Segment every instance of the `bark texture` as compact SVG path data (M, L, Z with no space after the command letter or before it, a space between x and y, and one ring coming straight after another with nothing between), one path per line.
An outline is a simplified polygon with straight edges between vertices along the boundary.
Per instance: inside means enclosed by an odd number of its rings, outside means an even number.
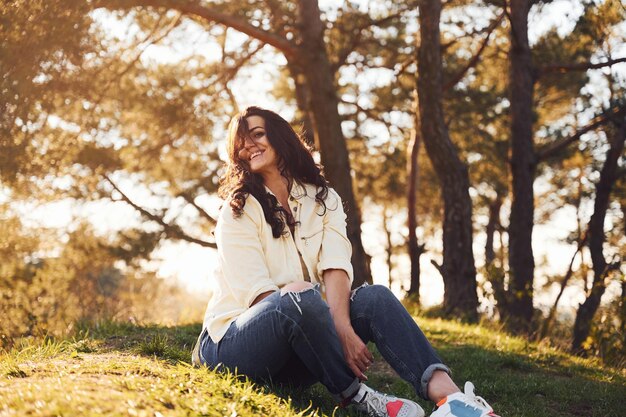
M316 149L320 149L320 143L315 143L315 130L309 108L310 99L305 77L302 73L298 66L288 61L287 66L291 77L294 81L296 103L301 113L302 129L304 133L304 137L308 144L315 147Z
M510 69L511 133L511 148L512 200L509 230L509 264L510 268L509 285L510 302L506 318L512 329L530 331L533 314L533 294L534 260L532 245L532 234L534 222L534 202L533 185L536 168L536 159L533 146L533 95L534 85L531 55L528 38L528 15L531 3L529 0L510 0L511 43L509 55Z
M321 19L317 0L300 0L298 9L300 34L297 57L309 89L309 106L315 129L315 143L319 143L319 148L326 175L332 181L332 185L343 199L347 217L348 236L352 244L353 250L352 262L354 270L354 287L366 281L371 282L371 274L361 239L361 216L353 190L349 158L345 139L342 132L333 70L324 43L324 25Z
M442 64L439 26L441 10L441 0L425 0L420 3L420 31L421 41L418 54L418 87L421 129L426 151L436 171L441 184L444 203L443 238L443 263L441 269L444 282L444 311L448 314L452 314L475 319L478 302L476 284L476 272L472 247L472 204L469 194L469 181L467 168L461 161L449 136L443 113L442 98Z
M592 287L586 299L578 309L574 325L574 332L572 346L573 351L578 353L582 350L582 345L589 335L593 318L600 304L602 296L606 289L606 277L617 265L609 265L604 257L603 246L605 239L604 224L610 200L610 193L618 177L618 162L623 153L626 136L626 120L622 119L616 124L615 133L610 141L610 145L596 188L596 194L594 202L594 211L590 220L588 232L588 245L591 256L594 276Z

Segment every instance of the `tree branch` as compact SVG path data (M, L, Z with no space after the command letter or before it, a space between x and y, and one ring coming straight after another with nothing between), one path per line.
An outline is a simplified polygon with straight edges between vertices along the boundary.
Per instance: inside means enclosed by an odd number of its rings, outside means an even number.
M229 82L233 80L240 69L256 55L266 45L261 41L255 48L250 51L246 55L238 56L234 63L231 67L227 67L222 73L216 80L216 82L221 82L226 86ZM224 60L227 55L223 55L224 59L223 58L222 63L226 66Z
M443 278L443 265L438 264L434 259L431 259L430 262L437 270L441 275Z
M558 306L560 300L569 281L573 275L573 268L575 259L578 254L587 243L588 232L585 232L581 239L579 238L576 250L571 258L568 269L560 284L560 289L546 319L544 320L538 333L538 340L541 340L546 337L551 329L556 313Z
M139 49L139 53L137 53L135 57L125 68L125 69L115 75L115 79L119 79L127 73L133 67L135 63L139 61L144 52L146 51L149 46L157 44L171 33L176 27L182 19L182 14L179 14L171 23L162 34L153 39L149 39L156 33L157 26L152 31L137 47L142 43L149 42L144 47Z
M488 28L487 34L478 50L474 56L470 59L465 67L455 76L442 87L444 92L455 86L459 82L462 80L470 69L476 66L483 52L488 44L491 35L496 28L501 22L506 14L502 13L498 17L497 16Z
M415 55L416 54L412 54L403 62L402 62L397 70L394 70L394 78L396 78L405 73L410 65L416 62Z
M192 195L189 191L185 191L179 194L186 200L184 201L186 201L196 209L201 216L202 217L209 221L210 224L214 225L217 223L216 219L211 216L207 211L198 205Z
M236 17L207 6L201 5L199 1L195 0L174 1L170 0L128 0L111 4L106 0L96 0L94 3L94 8L106 8L111 10L128 9L139 7L144 7L163 8L177 10L182 13L199 17L211 22L213 22L227 26L270 45L281 51L285 56L294 56L297 52L297 46L290 41L280 36L257 27L246 21Z
M238 56L235 63L230 67L222 60L223 65L219 73L215 74L215 77L211 83L214 85L219 83L223 84L223 88L229 96L236 111L237 111L236 101L232 92L228 85L229 82L233 80L241 68L248 62L262 49L265 44L259 43L255 48L246 55ZM181 138L171 135L164 135L163 139L153 145L146 150L146 154L151 155L158 153L166 146L172 146L174 142ZM252 42L249 40L240 48L248 50L247 46ZM222 57L227 58L225 52Z
M376 111L373 109L368 109L362 106L357 102L353 102L346 100L341 97L339 97L339 101L340 103L349 105L353 106L357 109L357 113L361 113L365 114L368 118L378 121L382 121L383 120L379 120L379 115L374 113Z
M403 9L400 11L376 20L367 20L365 23L351 29L353 36L349 44L340 50L337 55L338 57L336 62L332 66L333 70L337 71L342 66L345 64L348 57L361 43L363 31L373 26L379 26L402 15L407 9ZM340 32L341 28L339 28Z
M364 107L355 102L348 101L339 96L339 102L343 104L354 106L356 109L356 113L363 113L367 118L377 122L379 122L385 125L390 135L392 135L391 132L392 127L399 127L383 119L378 111L374 108L370 109Z
M537 69L537 76L539 77L548 73L565 73L573 71L586 71L592 69L598 69L617 64L626 62L626 56L621 58L613 59L603 62L594 64L589 62L585 63L571 64L559 65L557 64L544 66Z
M115 61L122 60L124 52L137 49L143 44L150 41L152 43L151 39L157 32L160 28L162 22L165 15L160 15L157 21L147 35L141 39L137 41L132 43L129 47L125 48L116 56L110 61ZM94 73L94 77L99 76L103 70L108 69L109 65L101 65ZM178 21L182 15L180 13L177 18ZM145 50L145 47L141 52L142 54ZM135 61L135 59L130 61Z
M563 138L543 147L536 152L537 161L541 161L550 158L562 151L566 147L579 139L583 135L593 130L606 123L613 118L626 113L626 107L617 106L600 115L595 118L586 126L580 129L574 134L568 137Z
M448 42L441 43L441 50L442 54L446 53L450 48L457 44L461 41L467 38L472 38L490 31L490 26L486 26L479 28L472 28L471 30L464 32L461 36L456 36L452 39L447 41ZM453 21L446 21L445 24L453 24ZM506 15L505 11L503 9L502 13Z
M92 99L92 105L90 109L90 113L92 116L95 112L96 108L102 101L105 98L110 86L115 82L117 82L132 69L139 60L149 46L157 44L172 32L174 28L178 25L182 18L182 14L179 14L165 29L163 33L159 34L156 38L152 38L157 32L160 25L161 19L156 23L148 35L138 42L131 46L128 50L131 48L139 48L138 52L133 58L121 71L115 73L114 75L104 82L104 86L99 91L95 91L93 96L89 97L91 98L95 97L95 100ZM97 76L110 65L104 64L94 73ZM122 51L114 60L122 60L124 51ZM142 44L146 44L141 48Z
M170 224L164 221L163 217L152 213L134 202L125 194L121 191L119 187L112 181L108 175L103 174L103 178L120 194L122 200L134 208L144 217L159 224L163 229L167 237L178 240L184 240L205 247L218 248L215 243L206 241L192 237L187 234L176 224Z

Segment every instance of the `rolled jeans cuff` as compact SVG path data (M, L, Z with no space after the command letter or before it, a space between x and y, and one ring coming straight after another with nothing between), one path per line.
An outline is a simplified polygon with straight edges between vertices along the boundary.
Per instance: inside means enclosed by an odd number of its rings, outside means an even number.
M345 404L356 395L361 384L360 380L356 377L348 387L338 394L333 395L337 401L342 404Z
M448 375L452 375L450 369L445 365L441 363L435 363L428 366L422 375L421 380L421 395L423 399L429 400L428 395L428 384L433 375L434 372L438 370L446 372Z

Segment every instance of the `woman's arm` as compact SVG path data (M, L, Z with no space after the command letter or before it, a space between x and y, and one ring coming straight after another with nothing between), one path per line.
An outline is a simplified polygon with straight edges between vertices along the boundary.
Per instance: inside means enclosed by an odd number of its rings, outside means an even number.
M351 327L349 312L350 283L346 271L339 269L328 269L323 272L323 277L326 288L326 296L327 302L330 308L330 312L338 332Z
M279 290L277 286L270 277L263 250L256 221L263 221L262 210L250 197L245 209L240 217L235 218L229 206L225 205L220 214L215 232L215 236L217 245L220 264L225 278L225 284L234 296L242 306L248 307L259 301L264 294Z
M325 200L326 208L323 218L323 234L317 267L318 272L318 276L323 277L326 270L336 269L345 271L351 282L353 278L353 269L351 263L352 248L346 232L346 215L343 209L341 198L332 188L329 188L328 198Z
M330 187L326 202L326 209L323 220L323 227L324 233L320 250L318 269L326 288L326 297L337 332L342 345L347 363L355 375L362 380L368 380L364 373L372 362L373 358L367 347L355 332L351 324L349 315L350 289L353 276L353 269L350 261L352 249L346 231L346 217L340 196Z
M344 351L347 363L355 375L362 380L367 380L365 372L373 361L373 357L365 344L355 332L351 324L349 313L350 284L350 280L346 271L339 269L328 269L323 272L323 277L326 288L326 297L335 326Z

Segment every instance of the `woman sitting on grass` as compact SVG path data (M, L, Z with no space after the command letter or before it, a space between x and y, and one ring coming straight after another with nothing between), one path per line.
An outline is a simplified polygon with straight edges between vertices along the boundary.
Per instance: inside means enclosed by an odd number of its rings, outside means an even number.
M219 257L219 266L214 293L209 301L194 360L215 369L219 365L261 381L307 385L320 381L344 406L349 404L373 416L423 417L425 412L415 402L383 394L365 385L367 371L374 360L365 343L373 341L385 359L402 378L411 383L418 395L437 404L438 408L431 416L495 416L487 402L473 394L473 384L467 383L463 394L449 377L450 373L411 316L387 288L379 285L363 286L351 292L350 288L353 278L350 243L346 235L346 219L340 197L327 183L307 146L284 119L272 111L250 106L230 122L228 142L229 163L220 187L220 195L227 200L221 209L215 233Z

